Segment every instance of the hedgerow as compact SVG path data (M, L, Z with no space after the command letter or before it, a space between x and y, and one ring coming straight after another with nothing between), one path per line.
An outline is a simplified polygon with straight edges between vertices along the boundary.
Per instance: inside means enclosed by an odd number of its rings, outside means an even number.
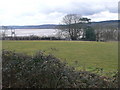
M112 77L108 77L100 75L87 71L82 71L84 70L78 71L76 71L73 67L67 66L69 65L64 62L61 62L61 60L51 55L46 55L42 52L40 51L38 52L34 55L33 56L27 55L23 53L17 53L13 51L2 50L2 73L3 79L2 84L3 88L117 88L118 86L118 81L117 77L118 77L117 73Z

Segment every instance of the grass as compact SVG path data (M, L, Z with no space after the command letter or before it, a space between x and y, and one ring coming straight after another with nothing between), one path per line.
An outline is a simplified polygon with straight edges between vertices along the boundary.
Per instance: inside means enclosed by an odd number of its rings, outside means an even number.
M52 54L59 58L61 58L61 60L66 61L69 65L77 67L75 68L77 69L86 68L90 70L94 68L99 67L103 68L106 72L114 71L114 70L116 71L118 67L118 43L116 42L101 42L83 41L3 41L3 48L9 50L15 50L17 52L23 52L29 54L33 54L37 51L40 50L44 51L48 54Z

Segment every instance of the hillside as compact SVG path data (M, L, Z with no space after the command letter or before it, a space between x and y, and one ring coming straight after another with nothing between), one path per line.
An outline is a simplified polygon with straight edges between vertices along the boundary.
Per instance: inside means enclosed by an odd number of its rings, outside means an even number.
M11 29L11 28L18 29L56 29L58 25L54 24L45 24L43 25L31 25L17 26L6 26L6 28ZM120 20L108 20L110 21L105 21L95 22L91 22L91 24L89 25L94 26L98 24L103 26L107 26L118 27L118 23Z

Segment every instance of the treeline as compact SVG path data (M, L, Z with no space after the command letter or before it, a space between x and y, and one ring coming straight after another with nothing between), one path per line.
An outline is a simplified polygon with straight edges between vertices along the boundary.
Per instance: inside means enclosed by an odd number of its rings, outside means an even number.
M18 36L12 37L10 36L2 37L2 40L66 40L58 37L41 37L33 35L31 36Z
M100 23L96 25L95 25L90 26L95 30L96 38L97 41L103 40L106 41L118 41L118 35L120 32L119 32L117 24L114 25L114 23L109 24L103 23L105 24Z
M46 55L42 52L40 51L33 55L34 56L27 55L23 53L19 53L12 51L2 50L2 85L3 89L6 88L55 88L55 90L58 88L118 88L118 75L117 71L113 76L109 77L101 75L99 75L99 74L83 70L77 71L76 72L75 68L68 66L66 63L59 59L51 55Z
M69 14L63 17L63 25L60 25L59 27L59 31L60 29L62 33L63 32L67 33L66 36L67 37L68 37L72 40L80 40L80 39L92 41L117 41L118 39L118 32L119 34L118 26L118 22L110 23L105 22L103 23L104 22L98 23L91 23L91 19L86 18L82 17L80 16L82 15L74 14Z

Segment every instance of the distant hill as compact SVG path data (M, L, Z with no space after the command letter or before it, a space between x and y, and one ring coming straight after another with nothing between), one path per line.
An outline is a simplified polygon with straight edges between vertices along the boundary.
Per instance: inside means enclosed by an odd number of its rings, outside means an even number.
M44 25L31 25L19 26L7 26L7 28L12 29L10 28L17 29L55 29L56 25L50 24L46 24Z
M113 23L120 22L120 20L108 20L106 21L95 22L91 22L94 23Z
M110 20L108 21L95 22L93 22L92 21L91 26L99 25L102 26L106 27L104 26L114 27L114 28L118 27L118 25L120 22L120 20Z
M16 29L56 29L58 25L54 24L46 24L42 25L32 25L18 26L5 26L9 29L11 28ZM118 22L120 22L120 20L108 20L110 21L105 21L95 22L91 22L91 24L89 25L93 26L98 24L101 25L105 25L103 26L108 25L115 27L118 27Z

